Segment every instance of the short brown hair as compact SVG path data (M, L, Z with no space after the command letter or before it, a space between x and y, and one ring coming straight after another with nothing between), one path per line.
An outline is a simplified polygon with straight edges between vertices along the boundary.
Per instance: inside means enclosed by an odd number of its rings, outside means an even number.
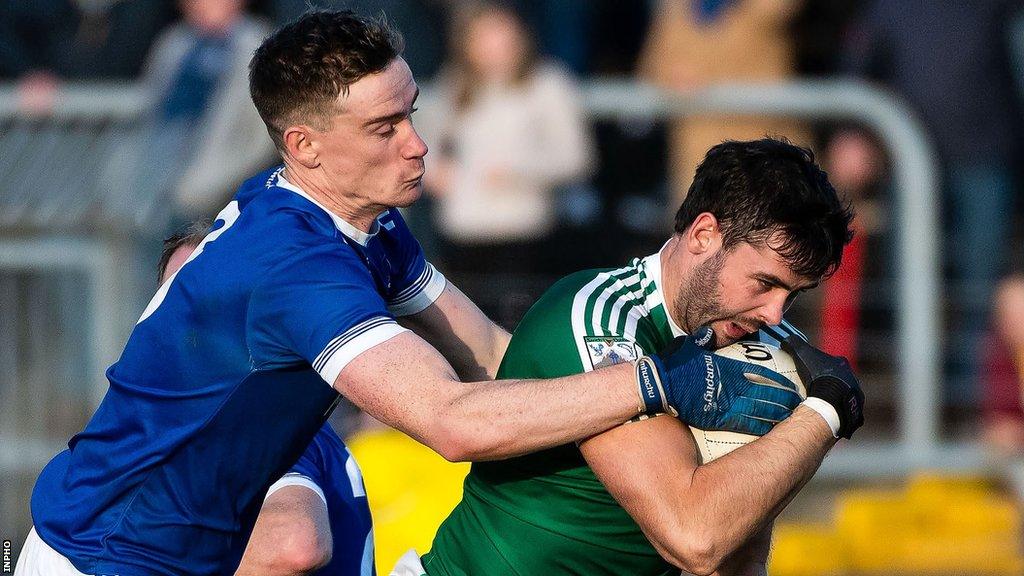
M177 250L183 246L197 247L204 239L213 223L208 220L200 220L191 223L182 228L164 240L161 254L157 269L157 279L158 285L163 283L165 277L166 269L171 257Z
M284 149L283 132L289 123L300 121L310 122L319 129L325 127L333 112L333 105L339 94L347 94L349 86L365 76L383 71L402 51L402 38L382 19L368 19L346 11L313 11L286 25L265 40L255 52L249 66L250 95L279 151Z

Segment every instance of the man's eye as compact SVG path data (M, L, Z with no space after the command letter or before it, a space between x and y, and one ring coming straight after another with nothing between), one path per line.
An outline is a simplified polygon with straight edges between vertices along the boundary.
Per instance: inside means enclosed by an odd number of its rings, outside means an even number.
M806 291L806 289L800 289L792 292L787 296L784 307L787 311L790 306L794 303L798 296Z
M757 285L758 289L762 292L767 292L774 288L773 284L765 280L761 279L757 279Z
M395 126L390 124L389 124L377 130L376 134L381 137L389 137L395 133Z

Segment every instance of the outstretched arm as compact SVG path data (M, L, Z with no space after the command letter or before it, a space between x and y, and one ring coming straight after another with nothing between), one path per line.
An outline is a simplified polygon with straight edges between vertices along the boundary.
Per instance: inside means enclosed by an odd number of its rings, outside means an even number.
M342 370L335 382L335 388L358 406L379 420L406 433L451 461L475 461L507 458L563 444L596 434L625 422L637 413L639 400L633 367L628 364L551 380L505 380L463 383L440 353L413 333L406 331L361 353Z
M724 567L728 558L760 531L764 530L797 490L812 476L835 441L829 426L819 414L807 407L798 407L791 417L780 423L765 436L705 465L699 465L696 446L688 429L676 419L663 416L624 425L583 442L580 448L588 463L609 491L636 521L652 544L667 561L697 575L711 574Z

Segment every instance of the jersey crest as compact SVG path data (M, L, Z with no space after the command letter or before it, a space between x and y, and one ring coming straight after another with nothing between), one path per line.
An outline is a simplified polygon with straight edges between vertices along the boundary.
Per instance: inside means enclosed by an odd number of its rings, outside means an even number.
M614 338L598 336L586 336L584 340L589 356L592 368L596 369L621 363L635 361L638 357L636 344L623 338Z

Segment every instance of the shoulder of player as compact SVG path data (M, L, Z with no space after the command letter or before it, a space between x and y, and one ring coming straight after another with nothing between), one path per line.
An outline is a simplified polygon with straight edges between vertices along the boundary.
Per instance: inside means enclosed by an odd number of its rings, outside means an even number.
M565 336L574 339L589 336L620 336L635 332L636 322L648 314L637 268L628 266L617 269L592 269L580 271L564 277L547 290L525 316L516 330L516 334L525 333L535 334L545 333L552 337L565 332Z
M572 325L572 313L577 295L597 278L614 269L591 269L576 272L563 277L550 287L529 310L517 326L506 355L506 360L510 357L516 357L519 351L532 358L536 358L540 355L555 357L564 356L563 346L571 351L575 350L575 340ZM538 342L543 342L544 346L538 346Z
M249 241L266 246L282 258L300 254L313 248L345 247L339 253L350 253L354 259L355 255L348 246L330 216L321 209L298 195L283 189L273 187L250 197L242 207L240 221L245 223L243 229Z
M577 279L576 288L571 295L571 317L574 331L579 335L607 336L612 335L624 335L627 327L648 314L642 276L636 266L625 266L624 268L592 270Z
M333 429L329 423L325 423L315 435L300 458L300 462L305 461L315 462L317 467L323 469L330 467L344 467L350 456L347 447Z
M248 266L260 270L261 277L256 286L262 286L277 282L281 278L296 279L300 277L329 277L357 282L372 281L370 274L360 257L341 237L316 228L317 223L309 221L302 212L284 211L272 218L273 222L263 221L257 222L241 237L234 239L243 258L249 257Z

